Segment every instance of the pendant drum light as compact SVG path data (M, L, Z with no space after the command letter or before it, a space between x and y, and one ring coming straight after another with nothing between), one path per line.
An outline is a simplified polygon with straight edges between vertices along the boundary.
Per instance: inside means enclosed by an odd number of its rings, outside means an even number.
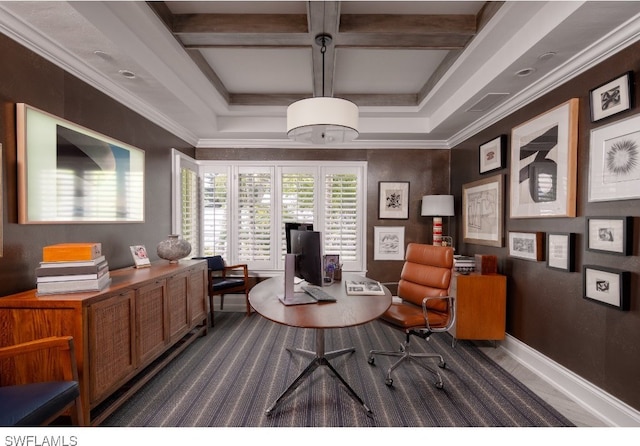
M290 105L287 110L287 134L290 139L300 142L315 144L332 144L350 142L358 136L358 125L359 113L357 105L350 101L343 99L331 97L325 97L325 59L326 47L333 41L329 34L321 34L315 37L315 42L321 47L322 61L322 97L316 97L300 100Z

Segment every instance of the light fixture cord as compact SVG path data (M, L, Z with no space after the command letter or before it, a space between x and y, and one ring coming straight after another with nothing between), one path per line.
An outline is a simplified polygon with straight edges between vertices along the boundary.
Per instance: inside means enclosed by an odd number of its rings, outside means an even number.
M322 44L321 48L322 60L322 97L325 97L325 60L326 46L325 41L326 43L326 38L322 36Z

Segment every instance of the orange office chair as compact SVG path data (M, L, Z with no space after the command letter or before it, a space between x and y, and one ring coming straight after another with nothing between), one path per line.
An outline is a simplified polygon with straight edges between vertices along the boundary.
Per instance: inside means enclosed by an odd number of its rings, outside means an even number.
M407 248L404 264L398 284L397 296L403 299L401 303L393 303L387 311L381 316L381 320L406 333L406 339L398 351L370 350L368 363L374 365L374 355L400 357L389 369L386 376L385 384L392 386L391 372L406 360L412 360L435 376L435 387L443 388L443 382L438 370L423 363L418 359L438 359L438 366L443 369L446 365L442 355L435 353L409 353L408 349L411 334L427 340L432 333L447 331L453 325L455 318L454 298L449 295L449 287L453 270L453 248L412 243Z
M39 369L27 367L20 374L21 382L0 386L0 426L40 426L49 424L65 413L70 412L72 424L78 426L85 425L74 349L73 336L55 336L0 348L0 371L5 367L10 369L28 364ZM55 363L60 365L59 371L56 367L39 367L41 355L51 352L56 359Z

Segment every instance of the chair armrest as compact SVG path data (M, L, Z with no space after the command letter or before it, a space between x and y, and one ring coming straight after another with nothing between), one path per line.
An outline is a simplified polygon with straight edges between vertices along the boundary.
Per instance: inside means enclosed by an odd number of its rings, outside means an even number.
M74 344L72 336L54 336L0 348L0 359L4 359L51 349L55 349L61 354L59 355L62 361L62 373L65 381L78 381L78 376Z
M230 271L239 270L243 270L243 274L246 281L248 278L248 265L246 264L237 264L235 265L225 265L224 269L223 270L223 276L226 276L226 273Z
M432 297L425 297L422 302L422 308L426 326L429 331L436 332L448 331L453 325L455 321L455 307L454 302L455 298L452 296L436 296ZM429 323L428 314L429 310L427 306L427 302L431 300L446 300L449 309L448 314L448 319L446 325L442 327L431 327Z

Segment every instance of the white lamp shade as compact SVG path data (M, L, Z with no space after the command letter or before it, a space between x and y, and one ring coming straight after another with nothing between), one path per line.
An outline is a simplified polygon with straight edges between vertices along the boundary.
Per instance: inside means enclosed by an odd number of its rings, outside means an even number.
M358 135L359 113L357 105L347 100L330 97L315 97L298 101L290 105L287 110L287 136L296 141L314 144L328 144L348 142L354 140Z
M454 216L454 199L453 195L426 195L422 197L422 201L421 216Z

